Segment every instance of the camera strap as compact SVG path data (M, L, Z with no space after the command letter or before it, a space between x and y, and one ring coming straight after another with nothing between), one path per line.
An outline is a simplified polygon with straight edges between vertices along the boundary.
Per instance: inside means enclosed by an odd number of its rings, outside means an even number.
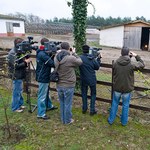
M44 63L47 64L49 60L53 57L53 55Z

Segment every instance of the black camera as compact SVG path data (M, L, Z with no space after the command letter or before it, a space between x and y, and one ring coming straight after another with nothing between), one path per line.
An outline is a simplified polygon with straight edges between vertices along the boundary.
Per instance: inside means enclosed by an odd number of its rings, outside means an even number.
M56 46L58 45L62 43L63 42L55 42L52 41L48 42L44 42L45 52L49 55L53 55L57 53L57 50L60 50L60 46Z
M34 41L30 41L33 40L33 37L28 37L28 41L23 41L20 43L16 45L20 47L19 48L17 52L21 54L31 53L33 49L34 50L37 50L38 48L38 46L32 46L32 44L37 43L39 42Z
M131 59L133 55L130 51L129 56Z
M88 58L92 59L98 57L98 55L101 53L97 51L102 50L102 48L91 48L89 49Z

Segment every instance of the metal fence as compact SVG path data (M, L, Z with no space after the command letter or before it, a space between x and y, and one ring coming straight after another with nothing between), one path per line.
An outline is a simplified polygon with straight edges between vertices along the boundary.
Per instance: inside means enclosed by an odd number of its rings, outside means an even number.
M96 100L99 101L112 104L113 90L113 73L112 64L103 64L102 62L101 67L97 73L97 80L98 78L97 85L97 95ZM148 95L143 95L141 92L148 90L148 88L143 86L141 86L141 83L136 85L136 82L135 85L134 90L132 93L132 97L133 101L131 100L130 104L130 108L132 108L145 111L150 111L149 99L150 99ZM4 64L7 64L6 57L8 53L3 51L0 48L0 69L4 70L5 68ZM150 70L148 69L141 69L143 70L139 70L144 74L146 74L149 78L150 74ZM33 88L38 88L38 85L35 80L30 83L30 87ZM53 91L57 92L56 91L55 85L51 84L50 85L50 90ZM0 74L0 78L8 78L8 76L1 73ZM35 71L32 69L31 68L31 72L34 79L35 77ZM82 97L83 96L79 93L75 92L74 95L80 97ZM31 55L31 58L34 59L36 58L35 55ZM26 85L24 82L24 90L26 93ZM142 102L144 103L146 100L146 106L143 106ZM138 98L138 102L140 105L137 104L137 100L135 104L135 102ZM122 102L120 102L119 105L122 105ZM80 78L78 78L76 79L80 81ZM88 95L89 100L90 99L90 95ZM32 64L35 65L35 62ZM137 97L134 96L137 95ZM140 101L139 100L143 100L139 102ZM32 66L30 67L32 68ZM138 81L137 79L136 81ZM136 74L135 75L136 77Z
M40 23L26 24L25 27L25 32L28 33L46 34L44 35L54 34L62 35L64 34L73 33L73 24L71 23L65 23L55 22L57 23L44 24ZM88 25L87 28L88 29L95 29L99 27L97 26L92 26Z

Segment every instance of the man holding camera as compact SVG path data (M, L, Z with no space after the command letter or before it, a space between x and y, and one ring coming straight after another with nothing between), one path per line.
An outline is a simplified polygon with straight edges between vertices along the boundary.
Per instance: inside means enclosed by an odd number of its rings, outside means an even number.
M88 55L90 47L88 45L84 45L83 47L82 45L83 54L79 57L82 59L83 63L80 67L79 65L80 72L81 82L82 101L83 102L82 113L84 114L86 113L88 108L87 99L88 85L90 88L91 92L91 96L90 111L90 115L92 116L97 113L97 110L95 108L96 92L96 85L97 81L96 79L95 70L99 70L99 69L101 62L100 57L101 59L101 55L99 54L97 59L93 58L92 59L88 58Z
M51 58L46 52L44 47L44 43L50 41L46 38L42 38L44 39L41 39L41 43L40 50L39 48L36 52L38 53L36 55L37 59L36 76L36 81L38 81L39 85L39 90L37 104L37 117L43 119L49 119L50 117L45 114L45 106L47 111L49 110L53 110L59 108L57 107L52 105L51 100L49 96L49 85L50 79L51 67L54 67L54 62Z
M70 46L68 42L65 42L61 43L61 52L55 56L54 60L55 64L55 67L59 69L58 70L59 79L57 83L57 89L60 103L61 117L61 121L66 124L69 124L74 122L74 119L72 119L72 114L71 112L73 99L74 89L76 82L76 77L74 68L82 64L82 61L79 56L75 53L75 49L73 47L72 52L72 56L70 53Z
M114 88L113 97L113 101L111 106L110 115L109 113L108 123L112 125L115 119L118 107L121 97L122 95L122 107L121 122L122 126L124 126L126 125L128 121L128 117L129 107L130 101L131 91L134 90L134 71L140 69L144 68L145 66L143 60L140 58L141 57L133 52L130 52L129 54L129 48L125 47L124 46L121 50L121 55L117 60L113 62L113 66L114 74L113 79L114 77L113 84L113 90ZM130 61L132 56L135 57L135 58L137 62Z
M26 107L23 104L23 98L22 94L23 90L22 85L23 79L25 76L26 67L28 66L28 63L30 63L30 58L26 59L27 58L21 58L21 53L18 52L19 46L17 45L23 41L24 40L20 38L16 38L14 41L14 45L13 49L9 52L8 57L8 61L9 71L8 75L13 81L13 90L12 99L11 110L16 112L20 112L24 111L21 109Z

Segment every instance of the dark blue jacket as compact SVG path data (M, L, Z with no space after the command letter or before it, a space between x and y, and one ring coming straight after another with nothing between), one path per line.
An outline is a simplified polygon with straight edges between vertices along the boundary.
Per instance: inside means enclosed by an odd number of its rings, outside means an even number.
M81 84L87 86L92 86L96 84L97 82L95 72L95 70L99 70L100 65L101 61L100 58L97 58L97 61L94 57L94 59L90 59L88 58L86 53L82 53L84 54L80 55L80 59L81 58L83 62L81 66L79 66L80 72Z
M49 83L50 81L51 66L52 67L54 67L54 62L47 53L43 50L38 49L36 52L37 52L36 56L37 60L36 73L36 81L43 83Z

